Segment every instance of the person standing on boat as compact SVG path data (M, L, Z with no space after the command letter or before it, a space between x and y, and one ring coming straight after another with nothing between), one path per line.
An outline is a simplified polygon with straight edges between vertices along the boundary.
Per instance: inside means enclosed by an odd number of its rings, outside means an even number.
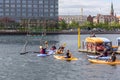
M106 47L104 50L97 58L102 57L107 57L108 55Z
M91 33L93 34L89 37L96 37L95 33Z

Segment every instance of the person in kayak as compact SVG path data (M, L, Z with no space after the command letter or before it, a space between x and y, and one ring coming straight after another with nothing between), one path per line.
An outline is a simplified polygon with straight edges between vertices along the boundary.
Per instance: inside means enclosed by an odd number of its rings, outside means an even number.
M51 48L51 50L56 50L56 46L54 44Z
M45 41L44 43L46 48L48 48L48 41Z
M48 54L46 52L46 48L43 48L43 46L40 46L40 54Z
M64 53L64 49L65 47L61 45L58 49L56 53L60 54Z
M115 62L116 60L116 56L115 52L113 52L110 59L111 62Z
M66 55L65 59L66 58L71 58L72 56L69 50L67 50Z

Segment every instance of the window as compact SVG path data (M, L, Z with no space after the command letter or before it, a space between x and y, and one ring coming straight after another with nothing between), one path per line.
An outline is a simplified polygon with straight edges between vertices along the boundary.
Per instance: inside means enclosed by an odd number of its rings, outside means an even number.
M22 9L22 13L25 13L26 11L26 9Z
M36 13L38 12L38 9L33 9L33 12Z
M50 5L50 8L54 8L54 5Z
M9 4L6 4L5 7L10 7Z
M25 4L26 4L26 0L23 0L22 3Z
M16 9L11 9L11 13L12 11L14 14L15 10Z
M39 16L42 17L43 17L43 13L40 13Z
M12 4L11 7L14 8L15 6L15 4Z
M21 3L21 1L19 0L17 0L16 3Z
M44 12L48 12L48 9L44 9Z
M0 3L3 3L4 1L5 0L0 0Z
M39 8L43 8L43 5L39 5Z
M16 11L19 12L22 10L19 8L17 8Z
M38 8L38 6L37 5L33 5L34 8Z
M32 4L32 0L28 0L28 4Z
M26 16L26 13L22 13L22 16Z
M3 9L0 8L0 12L3 12Z
M22 13L18 12L16 14L17 17L21 16L21 14Z
M26 5L24 4L21 6L24 8L26 8Z
M3 13L0 13L0 16L3 16Z
M6 12L9 12L9 9L5 9Z
M50 13L50 16L54 16L54 13Z
M54 9L50 9L50 12L54 12Z
M5 3L9 3L9 0L5 0Z
M19 4L17 4L16 7L19 8L22 6Z
M29 3L28 8L32 8L32 4L31 6Z
M15 0L10 0L12 1L10 2L15 4Z
M37 0L33 0L33 3L36 4L39 2Z
M44 5L44 8L48 8L48 5Z
M3 7L3 4L0 4L0 8Z
M5 15L8 16L9 16L9 13L6 12Z
M32 15L32 13L27 14L28 17L31 17Z
M39 1L39 4L43 4L43 1L41 1L43 0Z

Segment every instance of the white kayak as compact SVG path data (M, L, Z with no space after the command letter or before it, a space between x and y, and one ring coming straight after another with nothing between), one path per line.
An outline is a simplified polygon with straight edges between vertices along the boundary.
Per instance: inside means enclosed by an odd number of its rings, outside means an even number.
M106 60L110 59L110 56L104 57L100 57L91 55L87 55L87 57L91 59L95 59Z
M46 54L40 54L42 53L36 55L39 57L43 57L48 56L56 53L54 52L56 51L50 50L46 52L49 52Z

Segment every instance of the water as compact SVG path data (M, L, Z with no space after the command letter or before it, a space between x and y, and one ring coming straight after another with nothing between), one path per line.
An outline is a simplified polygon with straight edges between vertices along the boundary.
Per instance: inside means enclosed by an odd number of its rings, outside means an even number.
M52 55L44 58L36 56L36 53L29 53L24 55L20 55L20 53L22 49L26 39L26 36L8 35L0 35L0 80L119 80L120 78L119 74L120 70L120 65L113 66L102 64L93 64L88 62L86 55L86 53L81 53L77 51L77 35L50 35L41 39L41 36L33 37L28 37L29 45L28 43L26 51L39 51L39 46L44 44L41 43L46 40L48 41L50 46L53 44L57 45L57 48L60 44L65 43L67 44L65 49L70 49L70 50L73 54L76 57L80 59L77 61L73 61L69 62L60 60L54 59ZM118 37L120 36L116 34L105 34L107 35L102 34L100 35L95 35L101 37L106 37L113 41L114 46L115 45L117 45L116 40L117 36ZM88 35L81 35L81 41L83 41ZM118 57L119 59L119 54Z

